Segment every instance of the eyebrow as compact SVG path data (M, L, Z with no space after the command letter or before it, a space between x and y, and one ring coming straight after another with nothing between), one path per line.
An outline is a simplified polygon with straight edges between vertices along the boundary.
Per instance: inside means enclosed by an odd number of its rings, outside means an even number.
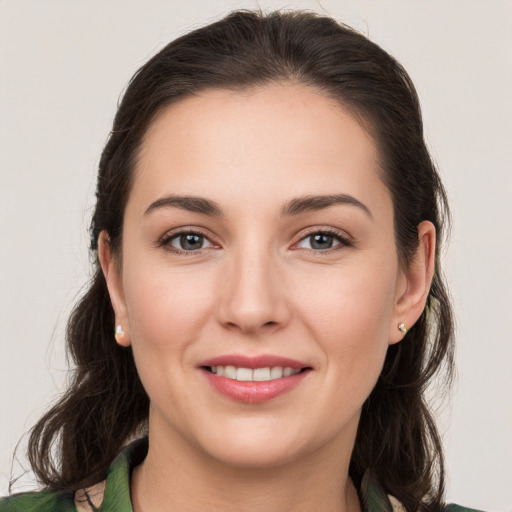
M351 205L359 208L363 211L371 218L373 218L372 213L366 205L351 195L345 194L333 194L331 195L308 195L292 199L285 204L281 211L281 216L294 216L309 211L318 211L337 204ZM205 198L190 196L168 195L155 201L145 210L144 215L147 215L156 210L161 208L174 207L193 212L200 213L207 215L221 217L225 215L217 202Z
M147 215L156 210L165 207L174 207L193 212L214 216L222 216L224 215L219 205L215 202L206 198L187 196L170 195L159 199L153 202L146 210L144 214Z
M296 215L308 211L316 211L338 204L351 205L359 208L365 212L370 218L373 218L372 213L366 205L351 195L345 194L334 194L330 195L308 195L290 200L283 208L281 212L281 216L289 216Z

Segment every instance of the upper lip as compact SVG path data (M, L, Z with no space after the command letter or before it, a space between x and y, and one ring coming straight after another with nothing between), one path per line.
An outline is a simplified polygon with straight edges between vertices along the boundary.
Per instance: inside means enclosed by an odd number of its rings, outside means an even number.
M251 369L271 367L288 367L294 369L310 368L311 366L300 361L284 357L273 355L269 355L249 356L233 354L228 354L215 357L205 360L198 365L202 367L213 366L234 366L238 368L247 368Z

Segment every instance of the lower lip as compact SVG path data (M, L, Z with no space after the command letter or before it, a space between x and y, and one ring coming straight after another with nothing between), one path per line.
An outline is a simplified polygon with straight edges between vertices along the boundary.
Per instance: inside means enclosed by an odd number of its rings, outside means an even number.
M240 381L218 376L204 369L202 370L209 382L216 391L236 401L250 403L260 403L268 401L290 391L299 385L310 372L310 370L306 370L294 375L266 381Z

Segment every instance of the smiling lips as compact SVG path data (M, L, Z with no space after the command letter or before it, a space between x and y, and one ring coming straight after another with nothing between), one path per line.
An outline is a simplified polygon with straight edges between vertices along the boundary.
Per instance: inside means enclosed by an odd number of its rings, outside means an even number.
M274 356L262 356L251 358L244 356L230 355L232 356L222 356L205 361L199 366L214 389L224 395L234 400L249 403L258 403L265 402L293 389L310 373L311 367L298 361Z

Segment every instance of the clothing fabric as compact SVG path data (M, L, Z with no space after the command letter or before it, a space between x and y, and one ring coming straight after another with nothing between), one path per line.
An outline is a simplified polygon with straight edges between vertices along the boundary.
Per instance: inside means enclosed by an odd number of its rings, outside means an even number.
M64 492L46 491L23 493L0 499L0 512L133 512L130 496L130 478L132 470L143 461L147 454L148 448L148 438L142 438L124 448L108 469L106 480L90 487L73 492ZM406 512L396 498L387 495L379 484L365 475L360 490L363 509L367 512ZM443 512L478 512L478 511L455 505L447 505Z

